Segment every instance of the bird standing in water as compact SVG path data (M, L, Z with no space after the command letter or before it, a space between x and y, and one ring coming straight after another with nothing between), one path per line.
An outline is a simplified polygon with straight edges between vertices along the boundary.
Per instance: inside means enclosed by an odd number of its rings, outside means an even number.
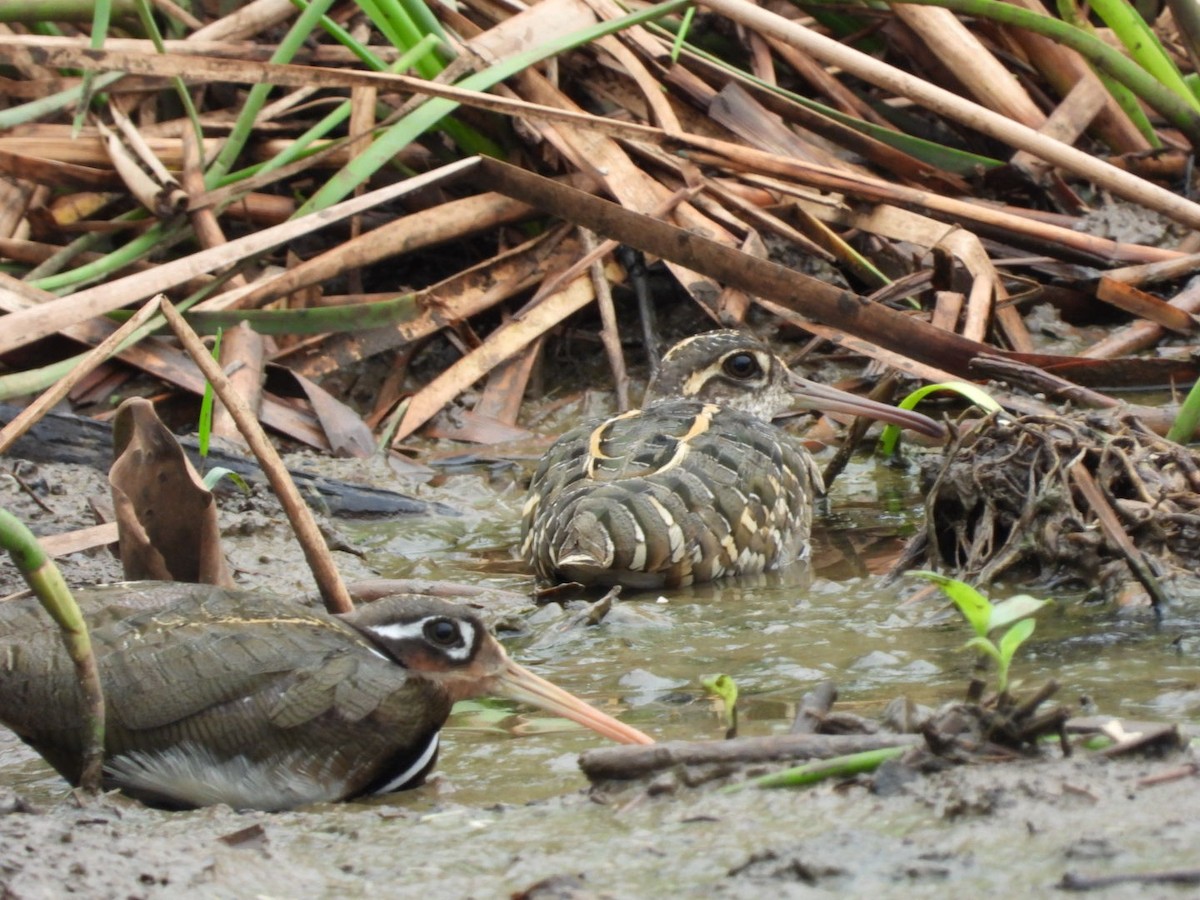
M937 436L945 434L942 426L923 415L872 401L797 377L766 345L748 334L725 329L695 336L677 344L665 354L658 376L647 388L643 408L574 428L551 445L532 479L522 516L522 553L540 580L650 588L679 586L777 569L807 555L815 498L825 491L821 475L810 455L789 435L771 423L772 417L798 406L871 417Z
M488 693L528 702L624 743L653 743L645 734L612 718L516 664L469 608L425 596L397 595L365 605L346 615L331 615L298 602L202 585L146 582L110 586L78 594L97 656L107 707L105 786L164 807L191 807L223 803L239 809L282 810L303 804L385 793L420 784L436 762L439 732L455 701ZM82 746L80 692L60 637L34 599L0 602L0 719L73 784L80 776Z

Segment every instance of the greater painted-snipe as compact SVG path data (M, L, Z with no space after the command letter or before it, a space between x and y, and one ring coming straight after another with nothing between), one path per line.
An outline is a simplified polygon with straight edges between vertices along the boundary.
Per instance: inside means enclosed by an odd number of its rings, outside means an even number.
M722 330L688 338L667 351L657 378L647 388L643 408L574 428L551 445L533 477L522 515L522 553L541 581L624 585L638 588L671 587L775 569L807 555L815 497L824 491L821 475L808 453L788 434L771 423L771 418L795 406L872 417L936 436L944 434L942 426L923 415L872 401L800 378L760 340L738 331Z
M469 608L424 596L402 595L381 599L340 617L272 597L200 585L145 582L81 592L80 603L90 624L107 706L105 786L161 806L190 807L224 803L235 808L273 810L392 791L419 784L436 762L441 728L456 700L487 693L529 702L624 743L651 743L651 739L515 664ZM80 691L59 635L34 600L0 602L0 719L69 780L76 783L81 769Z

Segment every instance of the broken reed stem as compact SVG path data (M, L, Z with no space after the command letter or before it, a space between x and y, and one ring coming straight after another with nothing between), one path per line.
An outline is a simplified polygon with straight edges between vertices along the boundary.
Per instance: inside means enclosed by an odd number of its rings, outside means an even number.
M267 438L255 415L232 387L229 380L196 334L170 302L164 299L161 304L162 312L184 348L200 369L234 420L244 438L262 467L294 530L317 584L327 610L332 613L345 613L353 610L353 603L310 510L304 502L278 454Z

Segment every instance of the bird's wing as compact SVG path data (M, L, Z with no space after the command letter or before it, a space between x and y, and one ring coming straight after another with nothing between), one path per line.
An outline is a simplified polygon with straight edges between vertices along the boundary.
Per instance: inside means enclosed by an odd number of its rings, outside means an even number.
M254 704L278 727L294 727L326 713L334 706L337 684L356 676L362 667L404 681L404 671L379 659L376 666L364 640L350 628L326 616L291 610L261 618L240 611L214 622L204 619L174 622L155 616L153 624L128 622L132 627L117 645L110 648L101 664L105 678L123 686L114 710L122 725L134 730L164 727L229 703Z
M228 593L200 591L201 602L176 602L131 609L122 604L85 602L85 615L97 625L92 636L106 692L110 726L134 731L167 726L230 702L259 702L284 728L320 715L333 706L341 682L370 684L369 697L385 696L387 677L404 684L404 670L374 656L366 641L352 628L299 604L231 600ZM24 736L79 728L80 705L74 670L56 633L40 610L21 601L21 606L0 611L0 719ZM368 714L368 701L361 697L352 707L352 716Z

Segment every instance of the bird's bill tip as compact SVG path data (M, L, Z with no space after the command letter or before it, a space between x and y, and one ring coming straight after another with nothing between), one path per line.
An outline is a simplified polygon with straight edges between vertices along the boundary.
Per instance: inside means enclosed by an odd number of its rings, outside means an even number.
M617 742L629 744L653 744L654 740L640 731L604 713L577 697L508 659L505 669L495 677L493 689L496 693L511 699L525 702L573 721Z
M945 426L920 413L886 404L793 375L792 392L803 405L821 412L839 412L847 415L862 416L898 425L935 438L943 438L946 433Z

